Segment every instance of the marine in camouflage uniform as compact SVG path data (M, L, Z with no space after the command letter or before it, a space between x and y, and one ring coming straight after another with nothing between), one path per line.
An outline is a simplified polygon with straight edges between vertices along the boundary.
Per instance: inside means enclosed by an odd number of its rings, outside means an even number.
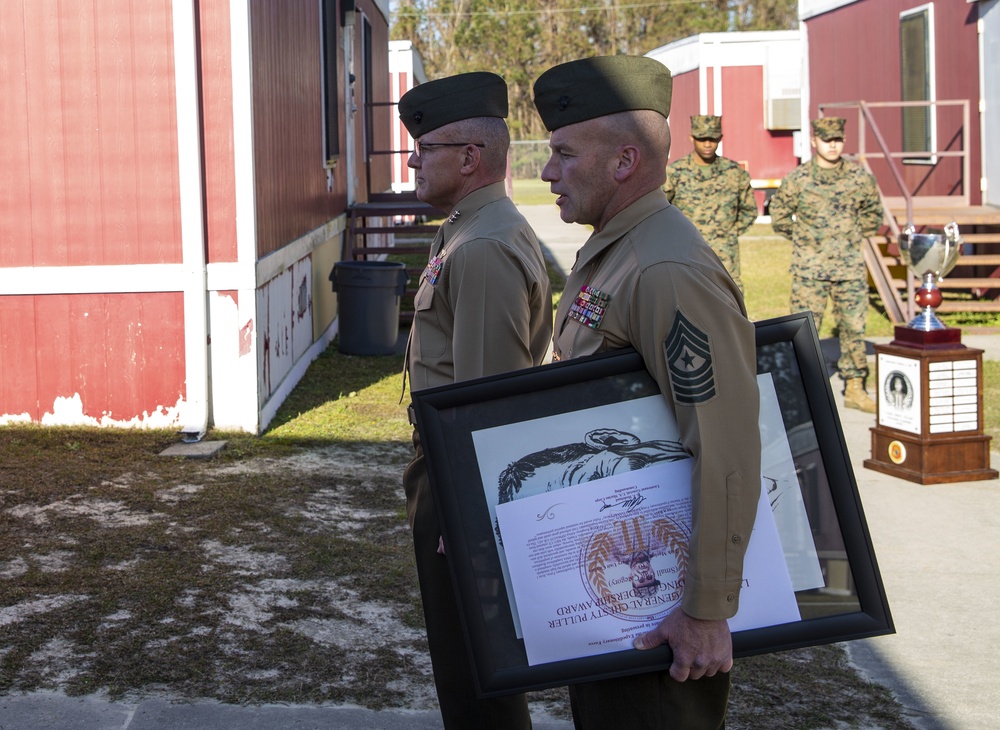
M688 156L678 159L667 168L667 178L664 189L668 199L692 221L720 259L740 290L744 292L741 274L738 237L749 229L756 219L758 212L749 174L734 161L716 154L722 135L721 116L696 115L691 117L691 140L695 148Z
M818 153L787 175L769 203L773 229L793 242L791 266L792 277L791 311L812 311L818 330L821 325L828 297L832 300L840 341L839 373L845 381L845 405L874 413L875 405L864 389L868 368L864 342L868 295L867 272L863 256L863 238L876 233L883 219L883 211L874 177L858 165L842 159L845 119L837 117L813 120L811 143Z

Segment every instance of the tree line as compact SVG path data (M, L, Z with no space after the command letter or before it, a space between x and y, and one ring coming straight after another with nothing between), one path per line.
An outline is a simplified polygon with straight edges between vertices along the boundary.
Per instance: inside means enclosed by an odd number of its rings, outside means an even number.
M703 32L792 29L797 26L797 0L665 0L657 3L638 0L396 0L391 15L390 38L411 41L422 57L427 76L431 79L470 71L489 70L504 76L509 88L511 109L508 121L514 139L544 138L545 132L532 104L531 87L535 79L550 66L586 56L623 54L642 55L660 46Z

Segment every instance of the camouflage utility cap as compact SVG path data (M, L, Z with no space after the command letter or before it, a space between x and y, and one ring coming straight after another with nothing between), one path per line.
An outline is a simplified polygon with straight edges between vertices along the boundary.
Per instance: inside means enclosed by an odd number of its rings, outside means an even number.
M691 123L691 136L697 139L709 139L718 140L722 138L722 121L720 116L706 115L695 115L690 117Z
M619 55L588 58L557 65L543 73L534 84L534 103L548 131L553 131L561 127L620 112L640 110L654 110L665 118L669 116L672 88L671 72L661 63L648 57Z
M812 120L812 125L813 135L824 141L829 141L835 139L844 139L845 118L839 117L824 117Z
M422 83L405 93L398 103L399 116L411 136L416 139L435 129L460 120L482 117L493 117L506 118L508 114L508 99L506 82L499 76L489 72L471 72Z

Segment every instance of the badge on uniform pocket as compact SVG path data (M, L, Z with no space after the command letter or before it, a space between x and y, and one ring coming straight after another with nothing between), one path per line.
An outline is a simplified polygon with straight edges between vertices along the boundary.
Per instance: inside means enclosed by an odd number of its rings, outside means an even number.
M568 317L581 323L593 329L597 329L600 325L606 312L611 296L585 284L571 306Z
M435 285L440 275L443 268L444 259L440 256L434 256L428 263L423 274L423 278L429 282L432 286Z

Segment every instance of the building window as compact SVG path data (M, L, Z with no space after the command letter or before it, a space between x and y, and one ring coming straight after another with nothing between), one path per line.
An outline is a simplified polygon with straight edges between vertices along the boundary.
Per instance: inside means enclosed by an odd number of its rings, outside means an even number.
M340 152L339 141L338 64L338 38L337 34L339 18L337 8L337 0L321 0L321 25L323 93L323 118L324 158L326 167L334 167Z
M935 101L933 5L925 5L900 13L901 97L903 101ZM936 163L936 112L932 105L922 106L902 107L902 152L915 154L904 157L904 163Z

